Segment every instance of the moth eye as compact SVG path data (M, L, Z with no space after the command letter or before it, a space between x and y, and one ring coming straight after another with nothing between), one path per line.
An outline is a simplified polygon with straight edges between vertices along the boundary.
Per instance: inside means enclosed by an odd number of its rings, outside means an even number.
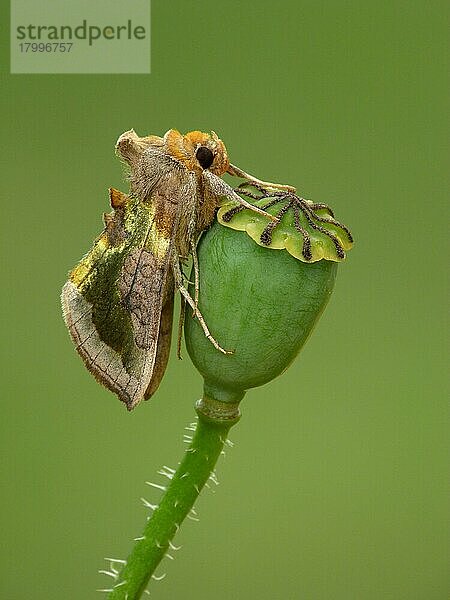
M214 159L214 155L210 149L204 146L200 146L196 152L196 157L201 166L205 169L209 168L212 164Z

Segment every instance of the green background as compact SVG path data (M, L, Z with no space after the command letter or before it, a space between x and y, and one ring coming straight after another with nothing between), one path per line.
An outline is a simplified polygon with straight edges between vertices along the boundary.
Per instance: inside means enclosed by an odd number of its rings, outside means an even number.
M201 394L201 380L188 360L172 360L155 399L129 415L115 397L95 383L75 353L60 316L59 292L68 272L101 229L101 212L108 209L107 186L127 190L113 148L118 135L133 126L139 134L164 133L168 128L216 130L226 143L233 163L261 177L297 185L305 197L330 203L355 235L356 245L340 268L335 292L312 338L289 371L271 384L248 393L243 403L243 418L230 437L236 443L217 468L221 484L214 495L206 490L197 505L201 523L187 522L175 541L184 545L173 562L166 559L157 572L169 573L162 583L152 582L154 599L445 600L448 596L447 426L445 362L445 218L448 214L444 193L448 126L443 113L447 100L445 75L447 2L336 2L153 1L151 75L10 75L5 31L1 87L2 175L1 233L2 297L2 367L1 454L2 524L0 596L8 600L95 599L110 580L98 574L105 556L125 558L147 515L138 498L157 499L143 481L161 481L156 472L164 464L175 466L183 451L182 432L193 416L193 403Z

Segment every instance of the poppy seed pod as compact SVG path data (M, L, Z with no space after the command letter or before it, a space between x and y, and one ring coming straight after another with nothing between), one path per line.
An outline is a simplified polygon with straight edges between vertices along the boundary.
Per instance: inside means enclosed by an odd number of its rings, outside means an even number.
M188 352L194 364L203 377L205 396L216 401L238 403L248 389L267 383L282 373L292 362L306 341L327 303L333 290L338 262L346 256L344 250L351 248L352 239L348 230L335 220L330 209L324 205L314 205L289 193L276 201L265 196L257 199L256 204L279 218L278 225L258 214L229 203L220 209L217 222L204 234L198 246L199 278L200 283L199 308L213 336L223 348L234 353L225 355L212 346L188 307L185 322L185 338ZM301 201L309 209L306 215L302 208Z

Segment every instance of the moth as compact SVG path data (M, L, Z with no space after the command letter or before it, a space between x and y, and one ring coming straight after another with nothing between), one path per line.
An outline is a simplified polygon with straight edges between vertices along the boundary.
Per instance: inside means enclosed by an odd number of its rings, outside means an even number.
M70 273L61 295L64 319L76 348L88 369L96 379L116 394L130 411L143 399L149 399L159 386L168 362L173 318L174 290L180 290L182 302L190 305L205 334L218 351L227 353L211 334L198 308L199 284L196 244L202 231L210 226L222 201L231 199L271 220L275 218L242 198L220 177L226 173L242 178L261 187L292 190L290 186L263 182L229 163L226 147L216 134L193 131L184 135L172 128L162 137L154 135L140 137L132 130L123 133L117 141L116 152L129 168L130 193L126 194L110 187L109 194L112 212L104 215L104 229L91 249ZM192 255L195 296L190 296L182 270L182 262Z

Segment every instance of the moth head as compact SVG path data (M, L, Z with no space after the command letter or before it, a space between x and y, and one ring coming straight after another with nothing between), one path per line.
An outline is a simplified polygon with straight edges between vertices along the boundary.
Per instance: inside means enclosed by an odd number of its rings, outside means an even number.
M183 163L188 170L200 172L207 170L219 176L224 174L227 170L229 166L227 151L225 146L214 131L209 134L198 131L192 131L183 136L177 130L170 130L165 134L164 139L165 146L168 152L175 158Z
M200 174L206 170L221 177L229 168L229 164L227 152L225 145L213 130L210 134L197 131L193 131L183 135L175 129L171 129L162 137L153 135L140 137L131 129L120 136L116 145L116 152L130 168L131 189L144 197L148 195L149 188L154 184L156 176L166 169L171 167L161 160L165 155L177 160L188 170ZM154 167L158 156L162 157L158 168Z

